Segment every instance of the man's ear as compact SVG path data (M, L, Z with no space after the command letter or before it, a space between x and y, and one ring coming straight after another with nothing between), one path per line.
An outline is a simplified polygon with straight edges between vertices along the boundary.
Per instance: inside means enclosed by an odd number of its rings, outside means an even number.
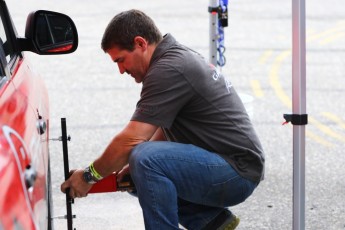
M146 51L148 44L148 43L144 38L140 36L136 36L134 39L134 41L135 47L142 48L140 49L145 49Z

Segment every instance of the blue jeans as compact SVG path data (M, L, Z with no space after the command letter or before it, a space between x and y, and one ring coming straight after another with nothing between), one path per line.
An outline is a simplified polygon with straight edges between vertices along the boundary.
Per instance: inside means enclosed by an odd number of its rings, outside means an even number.
M240 176L225 160L218 155L193 145L162 141L156 142L146 142L138 145L132 150L129 161L131 176L136 186L138 198L143 211L145 225L145 229L150 230L162 229L160 230L178 229L179 223L183 226L190 230L194 229L199 230L205 226L221 212L227 207L235 205L244 201L247 197L251 195L257 184Z

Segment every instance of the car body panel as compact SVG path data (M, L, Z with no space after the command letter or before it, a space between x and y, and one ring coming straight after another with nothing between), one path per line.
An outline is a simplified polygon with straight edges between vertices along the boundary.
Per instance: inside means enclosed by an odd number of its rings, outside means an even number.
M10 214L14 224L19 224L23 225L20 220L24 218L24 223L29 223L31 218L31 226L37 225L46 215L47 211L34 206L44 206L46 194L45 187L46 175L48 160L48 130L41 136L37 129L38 113L44 118L47 123L49 118L47 91L40 77L32 73L26 60L22 59L19 63L16 73L3 91L5 92L0 96L0 125L2 134L0 139L1 163L1 167L0 175L2 187L0 194L0 202L2 197L6 197L6 199L0 207L0 214L1 218L9 219L5 216ZM29 166L34 170L37 175L33 185L27 189L25 182L25 172ZM12 194L21 194L18 198L12 199L7 199ZM27 225L24 229L31 229ZM14 189L18 190L15 193ZM40 224L45 225L45 223Z
M52 214L51 191L49 161L49 103L47 89L41 76L35 72L24 51L30 51L42 55L66 54L75 51L78 45L78 35L73 21L66 15L60 13L48 11L38 11L30 13L27 22L26 38L19 38L17 34L4 0L0 0L0 39L0 150L0 229L23 229L27 230L52 228L51 212ZM55 42L55 32L65 32L68 31L68 39ZM38 42L41 38L53 41L41 46ZM38 33L41 26L49 32L43 35ZM53 19L56 24L51 24Z

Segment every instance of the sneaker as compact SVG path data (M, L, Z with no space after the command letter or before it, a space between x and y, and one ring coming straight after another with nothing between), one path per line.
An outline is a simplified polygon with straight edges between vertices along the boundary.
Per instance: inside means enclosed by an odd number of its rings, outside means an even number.
M225 210L221 212L218 216L209 223L207 225L203 230L234 230L238 225L240 221L241 220L229 211L230 210L225 209Z
M236 228L239 224L240 223L240 219L236 216L232 214L231 218L227 219L219 228L216 229L219 230L232 230L236 229Z

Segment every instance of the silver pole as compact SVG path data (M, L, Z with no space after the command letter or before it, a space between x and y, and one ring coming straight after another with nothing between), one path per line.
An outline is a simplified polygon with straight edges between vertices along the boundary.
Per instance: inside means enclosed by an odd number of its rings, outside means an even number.
M301 115L302 114L306 114L306 52L305 29L305 0L292 0L292 39L293 37L292 60L292 104L293 114ZM305 229L305 125L294 125L293 128L293 229L298 230Z
M209 35L210 39L209 44L209 62L215 66L216 68L217 66L217 52L218 32L218 13L210 13L210 20ZM219 6L219 0L211 0L209 1L209 5L211 8L215 8Z

